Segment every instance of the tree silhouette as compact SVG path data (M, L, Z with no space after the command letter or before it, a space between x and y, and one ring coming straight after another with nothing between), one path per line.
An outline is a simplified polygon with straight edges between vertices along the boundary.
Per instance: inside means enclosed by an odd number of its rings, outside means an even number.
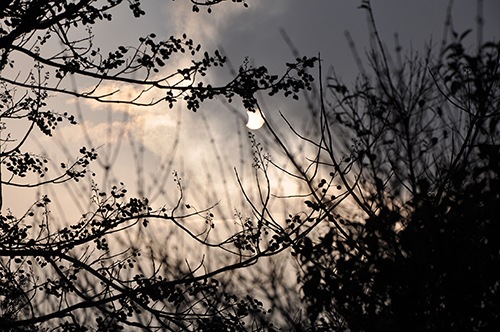
M0 324L3 330L44 330L81 331L88 330L111 331L129 328L148 330L220 330L235 331L246 330L245 323L259 322L254 329L274 328L266 323L264 305L250 296L242 298L226 293L216 277L225 272L253 265L261 259L286 249L269 245L263 235L266 224L242 223L242 230L219 242L212 242L208 235L214 227L212 206L200 210L183 202L183 187L180 177L174 174L179 197L173 206L153 208L147 198L129 198L123 183L104 191L93 184L90 209L77 220L63 227L54 226L50 209L51 199L45 194L21 215L14 215L3 203L3 191L0 191L0 287L1 311ZM230 101L239 97L250 111L255 111L255 92L263 91L297 98L297 93L304 89L310 89L312 78L304 69L314 65L316 58L300 58L294 63L289 63L283 76L271 75L265 67L241 66L233 79L225 85L217 87L204 83L202 79L211 67L222 67L226 60L217 50L211 56L185 35L160 41L154 33L139 38L137 46L117 46L115 51L104 54L93 42L92 26L98 21L112 21L112 13L123 1L12 0L2 2L0 7L1 137L1 189L8 187L30 188L78 181L90 175L89 165L99 157L94 147L82 147L74 161L59 163L59 175L49 177L48 157L25 150L25 142L36 129L49 138L63 120L76 125L75 115L48 109L47 101L50 95L67 95L100 102L147 106L165 103L171 108L179 100L184 100L190 110L197 111L203 101L220 95ZM157 261L153 252L144 256L136 247L120 249L115 238L132 229L142 229L160 219L174 224L194 241L208 248L218 248L229 256L224 265L209 270L203 262L196 266L170 266L170 261ZM191 65L166 75L161 70L174 55L192 57ZM101 92L100 88L107 83L125 84L135 88L136 94L127 99L120 97L117 90ZM205 6L209 12L222 1L193 1L193 13ZM137 0L130 0L128 5L134 17L139 18L146 14ZM185 220L199 218L206 227L196 233L184 224ZM81 91L72 82L73 77L83 77L92 87ZM25 123L28 129L19 136L9 127L15 122ZM153 90L165 91L160 99L148 99L147 94ZM63 47L58 50L50 45L54 39ZM23 72L27 62L32 68Z
M283 116L287 133L266 118L264 135L249 135L252 152L253 183L245 182L236 168L234 174L251 217L237 211L229 234L221 240L213 240L216 205L199 208L184 201L183 179L173 173L178 195L173 204L157 207L144 197L130 197L123 183L104 190L93 183L89 209L78 220L58 228L53 222L50 197L44 195L19 216L2 207L0 218L0 326L6 330L116 331L124 329L154 331L348 331L495 330L499 324L499 230L496 208L499 202L500 136L500 44L479 39L475 53L465 46L469 31L460 34L450 29L438 52L430 46L423 52L388 51L378 33L370 2L363 0L360 7L367 12L371 39L367 72L354 52L361 74L351 88L332 74L323 81L321 59L302 57L294 50L295 59L281 76L269 74L265 67L252 67L245 61L227 84L215 87L202 81L209 71L226 64L227 59L216 51L210 56L185 35L161 41L154 33L139 38L137 46L118 46L106 55L93 43L90 27L98 20L111 20L111 13L122 1L8 1L0 6L1 96L1 187L31 188L70 182L93 176L89 167L98 157L98 149L83 146L73 161L59 163L59 176L48 177L48 157L25 150L25 142L36 129L50 137L61 121L77 124L74 115L50 110L46 105L49 94L68 95L100 102L147 106L184 100L190 110L197 111L205 100L220 97L229 103L238 98L249 111L263 112L255 94L265 92L271 96L279 93L296 100L302 91L309 105L310 127L298 129ZM187 257L173 259L159 247L147 246L140 234L164 220L206 250L207 256L193 265ZM107 82L130 85L137 93L129 98L100 88ZM164 75L169 59L178 56L190 57L192 65ZM193 13L205 7L209 12L223 1L191 1ZM78 90L70 81L76 76L92 82L88 91ZM23 76L12 73L26 57L33 68ZM145 15L138 0L127 1L134 17ZM18 137L10 127L13 121L26 123L28 130ZM297 192L279 191L281 183L288 180L299 188ZM149 91L163 90L163 98L150 99ZM310 70L319 63L317 87ZM63 45L63 51L49 47L55 38ZM275 208L279 200L288 202L283 210ZM191 227L188 220L196 220L198 227ZM291 271L299 276L294 283Z
M398 44L394 56L390 56L379 36L369 1L363 1L362 6L368 13L373 46L368 54L371 72L362 72L353 88L349 88L334 76L327 79L327 85L320 99L320 138L315 141L301 135L296 135L317 149L309 164L297 168L311 171L302 175L309 187L305 210L288 221L324 223L326 227L321 234L304 236L293 252L300 266L299 280L307 310L307 319L297 326L317 331L351 331L496 330L500 325L498 288L500 277L497 267L500 260L498 239L500 234L496 207L499 203L499 108L500 102L499 43L481 41L476 53L469 53L463 43L469 31L459 34L451 30L452 39L436 55L430 47L424 54L413 52L403 54Z

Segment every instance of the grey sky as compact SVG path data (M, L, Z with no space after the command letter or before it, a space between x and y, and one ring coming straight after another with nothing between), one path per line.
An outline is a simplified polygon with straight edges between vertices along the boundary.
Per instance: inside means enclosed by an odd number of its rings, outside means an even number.
M159 39L186 33L209 52L221 46L235 67L239 66L247 55L254 65L265 65L275 74L284 72L286 62L291 62L294 58L279 30L283 28L302 55L314 56L321 53L325 73L330 65L348 83L354 79L357 69L345 37L345 30L350 32L362 57L368 46L368 32L365 12L358 8L362 1L344 0L248 0L249 9L229 1L214 7L210 15L202 8L200 13L192 13L190 1L184 0L170 1L158 0L142 1L147 15L136 20L125 6L113 14L113 22L97 24L93 29L96 36L95 43L105 50L112 50L121 45L135 45L140 36L155 32ZM187 183L202 183L211 174L219 197L212 197L212 202L225 198L221 185L224 176L232 181L231 197L236 189L232 167L242 167L240 145L247 137L244 122L247 112L236 103L232 112L217 101L202 105L199 113L194 114L186 109L181 110L182 126L179 146L172 167L184 173ZM372 5L380 35L390 50L394 47L394 32L398 32L401 45L422 51L431 38L437 44L442 38L448 1L428 0L408 1L373 0ZM125 126L141 138L148 152L144 158L145 172L154 172L161 160L172 149L177 119L177 108L185 106L181 102L171 111L164 105L147 110L121 109L130 113ZM466 40L472 47L476 40L476 1L455 1L453 12L453 26L458 33L470 28L475 30ZM96 145L106 143L107 106L98 105L90 106L82 102L87 129L95 139ZM303 102L293 102L278 97L263 99L267 116L279 123L277 114L279 109L293 121L300 123L305 113ZM500 1L486 0L484 4L484 40L500 38ZM135 172L131 153L123 146L114 174L117 179L126 181L131 188L135 185L130 174ZM66 126L60 130L61 139L75 151L84 143L73 127ZM209 78L214 83L223 83L232 77L225 68L214 70ZM171 62L169 69L175 71L177 66L189 64L190 58L180 58ZM122 114L113 112L114 134L119 131ZM216 158L216 152L223 161L225 169L223 175ZM54 105L69 107L65 103L53 100ZM51 142L42 138L42 144ZM257 135L266 134L259 131Z

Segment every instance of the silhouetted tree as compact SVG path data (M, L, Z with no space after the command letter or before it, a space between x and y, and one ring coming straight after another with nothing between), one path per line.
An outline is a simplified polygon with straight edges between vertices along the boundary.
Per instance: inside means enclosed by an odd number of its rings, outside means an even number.
M226 59L219 53L198 55L201 48L185 36L158 41L154 33L140 38L137 46L120 46L105 56L92 43L92 36L75 38L73 32L102 20L111 20L111 11L122 1L8 1L0 5L1 95L1 185L27 188L83 179L98 156L96 149L83 147L73 163L61 163L59 176L49 178L47 157L23 150L27 139L35 129L49 136L61 121L76 123L74 115L47 110L48 94L65 94L102 102L149 106L162 102L170 105L183 98L194 112L204 100L220 96L229 101L237 96L250 111L262 112L254 94L265 90L270 96L280 92L295 99L303 89L309 90L310 115L316 127L303 134L284 118L291 135L283 136L266 120L267 146L250 134L255 182L244 185L237 170L236 177L252 215L235 214L238 230L217 243L209 237L214 227L213 205L200 210L184 202L182 179L174 174L179 199L171 206L153 207L148 198L129 198L124 185L116 185L105 191L93 184L90 209L77 221L59 228L52 223L49 196L43 196L21 215L15 215L4 206L0 218L0 325L7 330L113 331L121 329L205 331L273 331L279 328L300 331L494 330L498 326L500 231L495 211L499 202L500 142L499 44L479 40L476 53L464 46L466 35L450 31L451 37L436 54L432 47L422 53L403 53L399 44L392 57L384 46L376 28L369 0L361 3L368 14L372 46L368 55L371 72L362 71L354 86L350 88L333 75L323 82L320 62L318 88L312 87L313 77L308 72L318 59L298 56L281 77L269 74L265 68L242 65L228 84L217 88L199 81L211 67L223 66ZM204 248L217 249L217 264L201 261L196 264L170 259L160 248L134 244L133 230L142 230L161 220L170 222ZM165 76L160 70L172 56L191 53L193 65ZM129 99L121 99L116 92L98 92L104 81L133 85L138 93ZM272 172L276 170L298 185L298 193L277 192ZM94 83L88 91L79 91L66 81L74 75ZM18 56L29 59L34 68L22 77L8 68L18 69ZM26 122L28 130L18 138L8 128L14 120ZM209 10L222 1L192 1L194 13L204 6ZM163 99L145 100L146 92L156 89L165 91ZM145 15L138 1L127 2L135 17ZM285 216L272 205L279 199L288 200ZM192 230L184 220L201 219L204 228ZM49 47L54 38L64 46L61 52ZM297 283L290 283L292 270L298 274ZM266 149L275 142L272 159ZM292 256L296 270L285 261ZM266 257L270 265L256 265ZM255 190L257 199L248 193Z
M139 38L137 46L117 46L116 50L103 54L93 42L92 25L98 21L112 21L112 11L123 1L65 0L7 0L0 5L0 116L1 120L0 251L0 325L3 330L113 331L128 328L148 330L178 330L229 331L275 329L266 320L263 304L250 296L239 298L226 292L216 277L225 272L253 265L262 258L273 255L291 245L290 241L269 244L265 236L270 226L260 220L254 223L248 219L242 222L240 231L217 243L209 241L208 235L214 226L211 207L199 210L183 203L183 189L180 178L174 175L179 194L175 206L153 208L146 197L128 198L124 184L102 191L95 183L92 188L91 208L78 220L58 228L52 222L49 196L41 197L21 215L14 215L2 202L5 187L31 188L79 180L89 175L89 166L98 156L95 147L82 147L73 162L59 163L59 176L48 176L48 157L24 150L27 139L36 129L49 137L63 120L76 124L74 115L49 109L46 102L49 95L68 95L100 102L148 106L163 102L171 107L180 99L186 101L188 110L197 111L204 100L219 96L227 99L240 98L249 110L256 111L255 92L265 90L272 94L282 92L295 98L297 93L311 85L312 78L305 69L314 65L316 58L300 58L294 63L287 64L287 70L282 76L270 75L264 67L241 66L233 79L224 86L214 87L199 80L210 68L223 66L226 60L219 52L198 54L202 48L185 35L160 41L154 33ZM230 256L224 265L208 270L203 262L196 266L178 265L170 266L171 261L156 261L154 252L144 255L137 247L121 249L113 238L129 230L147 227L153 220L167 220L203 246L222 250ZM172 56L192 56L192 65L164 76L160 71ZM116 91L100 93L100 86L110 82L134 86L138 92L129 99L120 98ZM206 227L200 232L192 231L180 221L199 217ZM92 87L87 90L76 89L69 77L83 77ZM138 0L129 0L128 5L135 18L145 15ZM209 9L223 1L192 1L194 13L204 6ZM164 90L164 97L156 100L145 99L145 94L156 89ZM27 129L20 135L10 127L14 121L24 123ZM55 38L62 48L57 49L51 46ZM254 168L264 167L262 158ZM283 234L279 225L273 225Z
M411 52L403 55L399 44L392 58L379 37L369 0L361 4L368 13L373 45L368 54L371 72L363 71L351 89L334 76L328 78L326 88L321 87L319 139L296 135L316 149L308 164L303 165L290 153L300 177L309 186L304 211L290 214L289 224L323 223L324 227L319 235L308 234L308 227L292 250L300 266L299 279L308 317L295 326L297 330L332 331L441 331L446 330L493 331L499 328L500 282L500 229L497 206L500 202L499 172L500 168L500 43L479 41L477 51L469 52L463 43L469 31L460 34L450 30L451 38L436 55L431 47L423 53Z

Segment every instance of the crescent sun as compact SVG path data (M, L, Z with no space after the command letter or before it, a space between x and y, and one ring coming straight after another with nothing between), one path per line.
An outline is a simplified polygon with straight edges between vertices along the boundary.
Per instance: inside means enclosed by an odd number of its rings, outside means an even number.
M248 128L252 130L256 130L260 129L265 122L264 118L262 117L261 112L257 111L253 112L249 111L247 111L248 119L246 126Z

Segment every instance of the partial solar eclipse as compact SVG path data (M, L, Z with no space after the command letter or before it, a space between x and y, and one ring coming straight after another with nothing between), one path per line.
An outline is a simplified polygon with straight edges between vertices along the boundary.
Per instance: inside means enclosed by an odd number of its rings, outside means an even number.
M247 111L248 119L246 126L248 128L252 130L256 130L260 129L265 122L264 118L262 117L261 112L257 110L256 112Z

